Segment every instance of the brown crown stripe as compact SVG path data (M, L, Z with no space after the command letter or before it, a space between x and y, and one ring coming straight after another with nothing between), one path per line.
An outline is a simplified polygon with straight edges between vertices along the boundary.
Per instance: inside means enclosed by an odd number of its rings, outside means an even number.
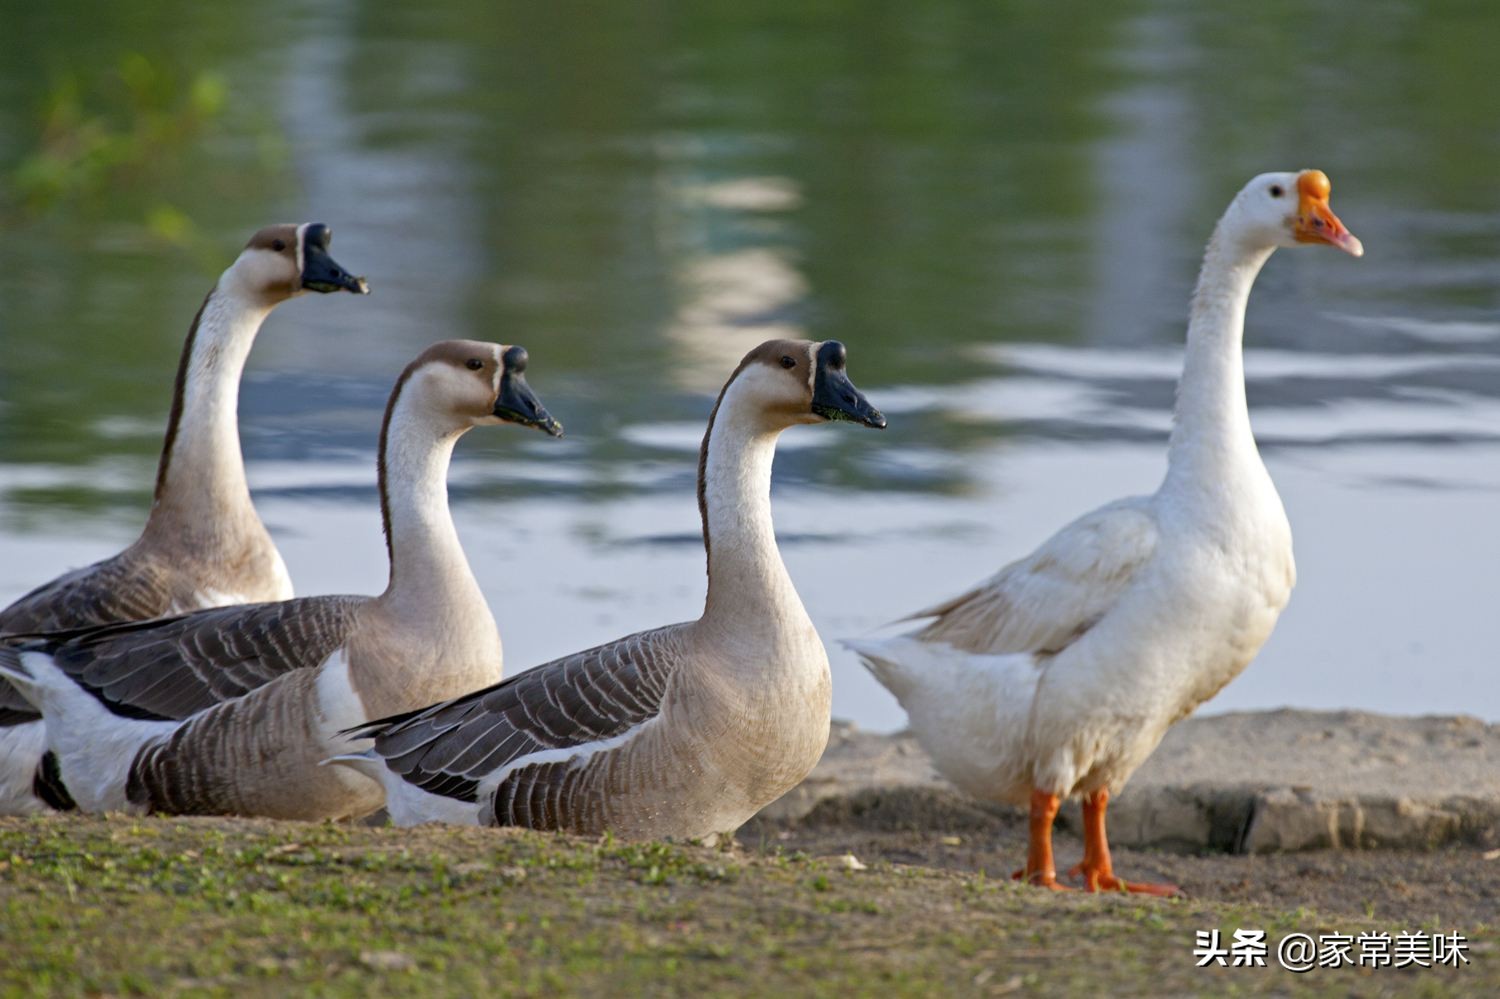
M282 249L296 246L298 225L294 224L278 224L265 227L256 232L246 244L245 249L258 249L279 252L274 244L278 240L282 241L283 245Z

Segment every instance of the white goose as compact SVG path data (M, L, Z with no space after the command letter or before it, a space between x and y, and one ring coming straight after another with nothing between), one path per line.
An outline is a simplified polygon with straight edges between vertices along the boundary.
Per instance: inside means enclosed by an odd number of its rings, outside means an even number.
M1072 522L1034 552L962 595L912 616L932 621L908 636L847 641L909 714L911 728L942 774L968 794L1030 806L1030 848L1021 878L1058 889L1050 833L1061 797L1083 796L1085 855L1075 871L1089 890L1118 889L1170 895L1174 886L1124 882L1113 872L1104 826L1108 798L1152 752L1168 729L1240 673L1268 638L1295 579L1291 533L1280 499L1258 453L1246 408L1241 339L1247 299L1255 277L1275 248L1322 242L1359 257L1363 248L1328 208L1329 180L1319 170L1258 175L1233 199L1208 244L1193 301L1165 479L1155 495L1118 500Z
M151 511L141 537L121 553L43 584L0 611L0 634L35 633L146 619L208 607L291 598L293 589L282 559L254 509L246 481L237 426L237 401L242 370L263 321L278 304L308 291L368 293L366 282L347 273L327 253L332 232L322 223L274 225L257 232L207 296L192 323L182 351ZM40 718L13 688L0 680L0 815L33 813L71 806L51 767L38 771L43 733Z
M509 421L562 433L524 381L525 350L471 341L446 341L430 347L407 367L390 396L381 433L379 485L391 569L388 587L379 597L327 596L200 611L183 617L97 628L0 649L0 675L9 679L45 716L48 747L58 755L60 779L82 809L208 814L250 814L284 818L342 817L362 814L380 806L380 786L350 771L320 768L318 762L353 745L337 733L362 722L496 681L501 674L502 648L493 618L465 559L448 507L446 476L454 445L471 427Z
M731 831L803 779L822 754L829 733L830 681L826 652L785 570L776 545L769 502L772 462L777 438L790 425L849 419L879 429L886 421L849 382L841 343L772 340L752 350L727 382L710 419L700 455L698 489L708 563L708 591L704 613L697 621L646 631L533 668L498 685L416 712L362 726L351 734L376 738L373 750L332 760L383 782L392 818L401 825L438 820L461 824L513 825L640 838L705 838Z

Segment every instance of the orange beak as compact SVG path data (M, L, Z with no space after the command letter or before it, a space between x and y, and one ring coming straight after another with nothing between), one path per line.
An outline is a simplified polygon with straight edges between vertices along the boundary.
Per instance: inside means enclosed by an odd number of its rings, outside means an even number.
M1320 170L1303 170L1298 177L1299 209L1294 231L1297 241L1305 243L1326 243L1356 257L1362 256L1363 249L1361 241L1347 230L1329 206L1328 201L1331 185L1326 175Z

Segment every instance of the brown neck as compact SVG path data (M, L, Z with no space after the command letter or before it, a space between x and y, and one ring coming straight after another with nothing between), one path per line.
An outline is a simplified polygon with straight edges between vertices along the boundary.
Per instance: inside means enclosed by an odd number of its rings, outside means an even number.
M223 281L206 298L195 318L183 348L175 383L173 400L157 475L153 506L147 529L176 534L231 530L242 524L260 528L250 498L239 441L237 411L240 378L255 338L273 304L248 300L225 290Z

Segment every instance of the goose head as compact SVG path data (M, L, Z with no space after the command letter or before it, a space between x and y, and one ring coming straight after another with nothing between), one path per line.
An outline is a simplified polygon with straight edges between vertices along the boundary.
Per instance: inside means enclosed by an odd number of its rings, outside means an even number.
M226 275L237 288L251 297L276 303L308 291L326 293L343 290L358 294L369 294L365 278L353 276L334 261L329 252L331 229L322 223L272 225L261 229L252 237Z
M847 374L847 350L840 341L773 340L762 344L747 354L729 383L737 386L737 394L745 394L754 399L765 418L775 429L782 429L793 425L833 421L847 421L878 429L886 428L886 419L852 383Z
M509 422L539 429L557 438L563 435L562 425L548 413L524 378L529 356L523 347L467 340L441 341L428 348L406 368L393 393L392 405L399 396L407 400L411 410L449 431L462 431L477 426Z
M1330 245L1356 257L1364 254L1360 240L1347 230L1329 206L1330 181L1322 171L1309 169L1296 172L1274 172L1258 175L1238 193L1225 216L1224 223L1243 241L1264 248L1289 247L1310 243Z

